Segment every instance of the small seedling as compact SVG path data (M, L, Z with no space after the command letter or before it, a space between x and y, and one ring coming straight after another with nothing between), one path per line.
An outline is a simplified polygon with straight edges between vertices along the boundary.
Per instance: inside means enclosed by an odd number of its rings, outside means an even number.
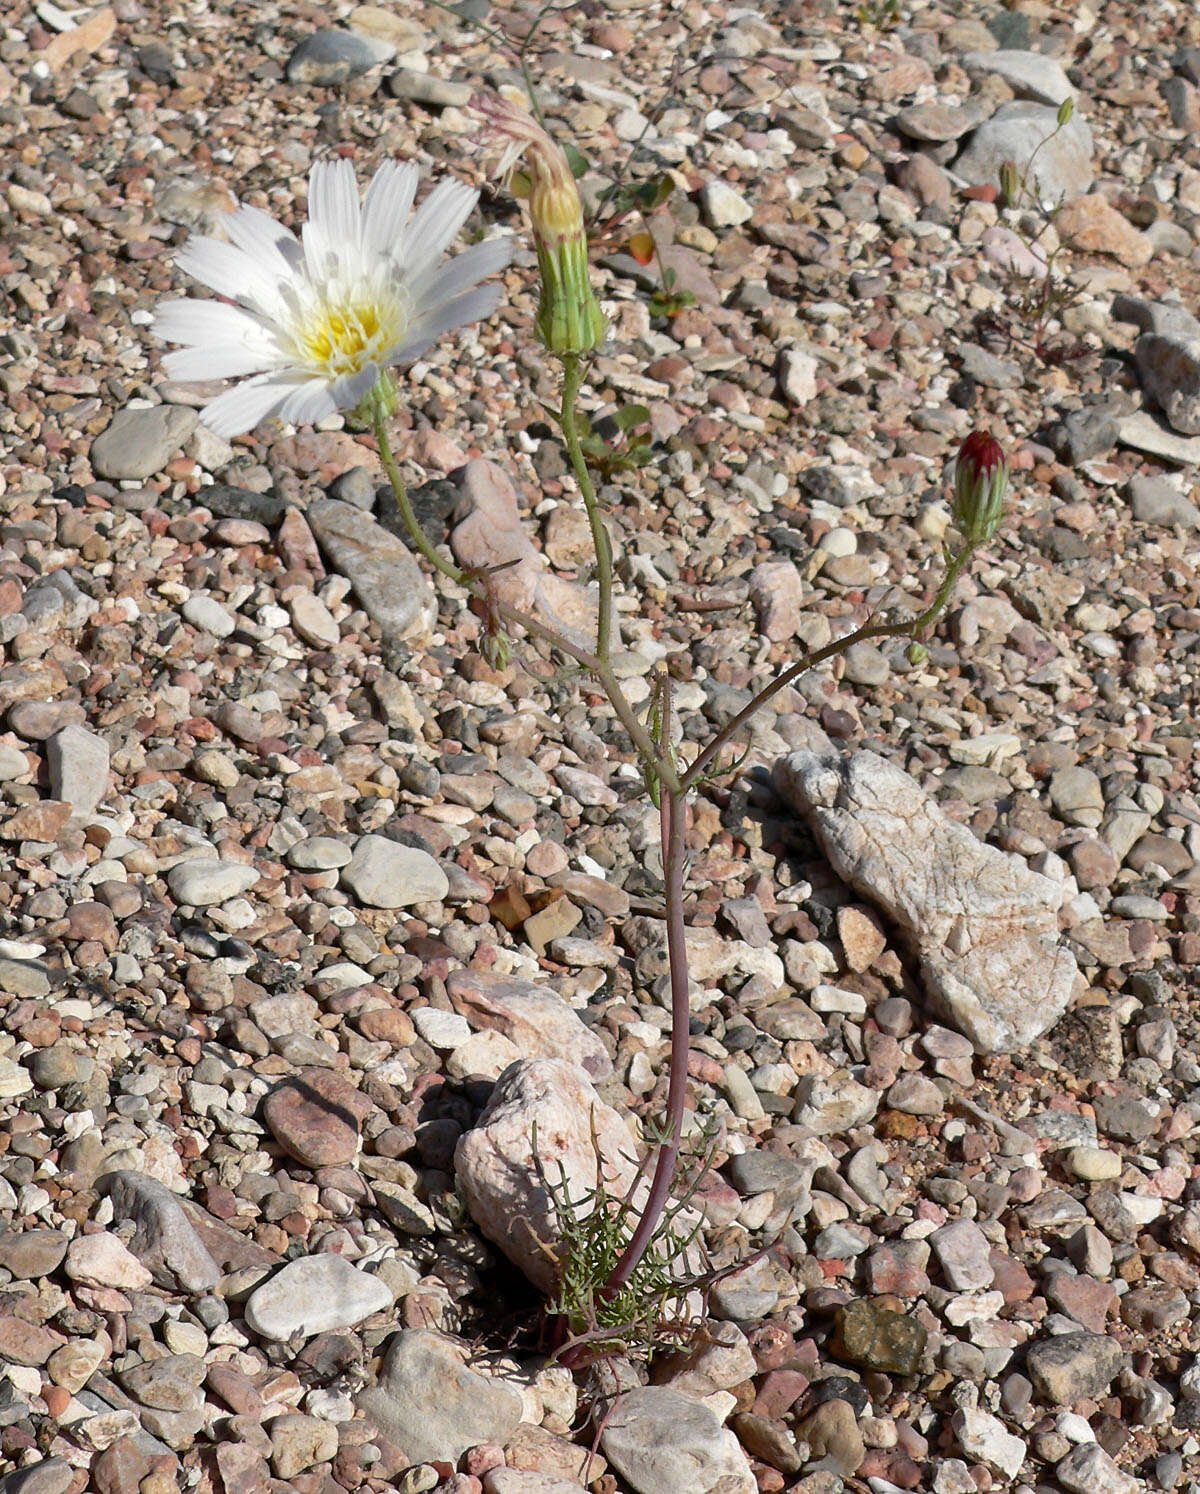
M651 441L633 433L649 424L651 412L643 405L628 405L601 419L595 426L582 413L577 416L580 433L580 445L589 466L598 472L603 482L609 482L615 474L643 467L653 460L654 454Z

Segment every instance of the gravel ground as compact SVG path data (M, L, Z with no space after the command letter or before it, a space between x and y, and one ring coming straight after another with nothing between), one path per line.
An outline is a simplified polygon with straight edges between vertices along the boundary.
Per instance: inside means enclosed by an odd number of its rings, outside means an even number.
M482 178L467 101L474 86L511 84L532 10L133 0L81 10L9 5L0 28L0 274L8 314L0 349L0 1487L4 1494L443 1490L456 1494L649 1494L1200 1490L1200 1064L1194 1056L1200 899L1196 652L1200 613L1200 20L1185 6L901 5L894 25L829 0L742 7L615 0L542 14L527 51L549 122L587 155L591 192L633 152L633 176L669 170L677 189L652 227L692 306L652 317L652 274L610 243L595 274L616 335L589 372L588 414L646 403L658 460L607 485L632 697L660 662L673 674L684 739L699 741L796 653L862 621L893 586L917 599L937 573L950 459L975 424L1001 438L1014 466L1013 517L963 582L923 664L869 645L774 700L739 776L703 790L691 829L693 1127L717 1139L702 1202L712 1263L752 1262L711 1292L707 1330L679 1357L577 1377L537 1356L538 1301L507 1227L535 1204L488 1173L489 1144L519 1146L530 1116L604 1114L616 1137L663 1109L667 1053L654 823L609 707L521 644L503 672L482 663L463 598L422 578L400 545L372 443L331 419L317 432L269 426L228 444L196 422L211 389L163 382L147 324L189 232L213 230L237 199L295 221L313 160L411 158L485 187L472 229L518 234L500 313L434 348L403 378L395 447L436 540L484 557L520 524L549 606L577 604L585 538L565 461L536 401L555 398L555 372L531 340L534 263L515 202ZM1040 341L1009 268L1039 269L994 201L998 163L1048 134L1064 97L1077 113L1037 162L1039 191L1069 199L1049 238L1069 300ZM979 954L984 1016L955 995L954 971Z

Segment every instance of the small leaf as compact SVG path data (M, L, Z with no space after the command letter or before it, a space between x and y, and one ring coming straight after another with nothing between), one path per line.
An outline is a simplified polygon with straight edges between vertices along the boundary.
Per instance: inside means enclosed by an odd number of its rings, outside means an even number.
M619 430L626 432L640 425L649 423L651 417L649 409L642 405L629 405L618 410L612 418Z
M644 266L650 264L654 260L655 247L653 238L649 232L643 231L634 235L630 240L627 246L630 254L639 264Z
M665 203L673 193L675 186L673 179L665 172L641 184L636 190L636 197L638 204L644 212L649 213L654 211Z
M567 142L562 147L573 175L577 180L588 171L588 163L586 158L572 143Z

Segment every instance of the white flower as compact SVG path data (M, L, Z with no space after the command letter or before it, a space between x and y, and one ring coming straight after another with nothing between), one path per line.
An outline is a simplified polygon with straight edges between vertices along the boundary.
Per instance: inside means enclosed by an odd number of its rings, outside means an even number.
M414 164L384 163L360 204L353 166L344 160L314 165L309 182L309 217L299 240L262 210L242 205L225 220L229 242L192 236L175 263L203 285L238 304L187 299L165 302L157 310L152 329L162 339L186 345L162 359L167 376L184 381L250 376L206 405L201 420L215 433L228 437L247 431L272 414L294 424L313 423L339 409L354 409L372 391L383 369L412 360L446 332L490 315L500 300L501 286L478 283L507 265L511 246L503 239L484 240L443 264L443 255L476 203L478 192L454 180L441 181L412 213L419 172Z

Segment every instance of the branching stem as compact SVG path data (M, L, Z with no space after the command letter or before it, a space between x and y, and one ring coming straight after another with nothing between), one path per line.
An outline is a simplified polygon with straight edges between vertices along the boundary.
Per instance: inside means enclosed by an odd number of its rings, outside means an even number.
M579 355L566 355L559 422L589 520L596 554L599 601L595 652L585 648L533 617L497 600L486 575L466 571L439 553L421 528L391 451L382 410L375 411L373 424L381 460L393 488L401 517L415 546L434 569L481 600L494 615L546 643L585 669L606 694L657 790L664 869L666 934L671 998L671 1036L665 1141L659 1148L650 1189L635 1230L601 1292L609 1301L628 1283L659 1228L672 1193L681 1147L686 1108L690 1008L684 895L686 864L685 838L689 792L710 775L722 749L768 701L810 669L864 641L886 637L918 637L943 611L975 547L967 543L952 557L932 602L913 619L870 622L793 663L718 730L687 769L678 767L672 742L669 681L664 689L662 713L650 729L638 718L611 665L613 641L620 645L620 633L614 626L613 569L610 539L578 436L576 409L584 371Z

